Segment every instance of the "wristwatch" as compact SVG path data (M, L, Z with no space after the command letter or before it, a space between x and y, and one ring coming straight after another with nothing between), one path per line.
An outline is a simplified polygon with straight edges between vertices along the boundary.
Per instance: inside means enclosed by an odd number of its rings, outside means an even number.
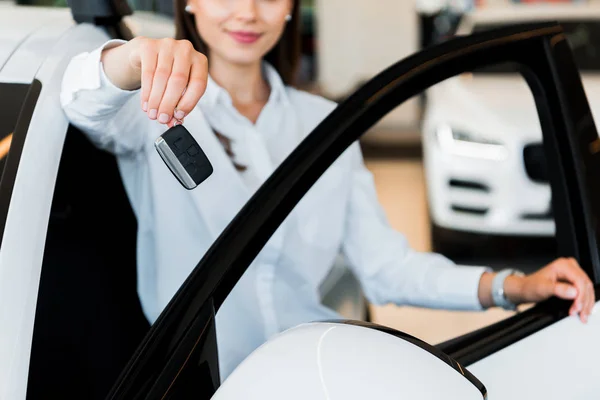
M520 276L525 276L524 273L515 269L504 269L497 273L493 280L492 285L492 297L495 305L503 308L507 310L516 310L516 305L511 302L506 298L504 288L504 283L507 277L511 275Z

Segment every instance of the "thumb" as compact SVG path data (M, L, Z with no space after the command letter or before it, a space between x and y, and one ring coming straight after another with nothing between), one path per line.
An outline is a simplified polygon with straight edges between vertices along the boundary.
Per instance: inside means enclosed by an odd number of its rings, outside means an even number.
M571 300L575 299L578 293L577 289L573 286L569 284L565 283L557 282L554 287L554 295L562 299Z

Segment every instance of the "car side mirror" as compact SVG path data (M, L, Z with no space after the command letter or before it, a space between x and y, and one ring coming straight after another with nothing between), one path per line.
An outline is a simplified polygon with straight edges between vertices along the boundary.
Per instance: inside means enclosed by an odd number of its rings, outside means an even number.
M354 322L333 322L305 324L282 333L252 353L225 381L214 395L211 400L239 399L252 400L271 400L279 399L298 400L324 398L335 400L360 400L368 398L392 398L418 400L437 400L451 397L464 400L479 400L487 398L487 391L483 384L456 362L428 344L403 333L373 324Z

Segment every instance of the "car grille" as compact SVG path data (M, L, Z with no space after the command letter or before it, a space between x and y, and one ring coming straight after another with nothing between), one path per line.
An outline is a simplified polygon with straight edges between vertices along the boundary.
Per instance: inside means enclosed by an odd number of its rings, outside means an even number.
M449 186L452 188L470 190L486 192L489 192L490 190L489 186L485 185L485 184L473 181L457 179L452 178L449 182Z
M529 178L533 181L539 183L549 183L549 178L546 157L542 143L528 144L524 148L523 154L525 170Z

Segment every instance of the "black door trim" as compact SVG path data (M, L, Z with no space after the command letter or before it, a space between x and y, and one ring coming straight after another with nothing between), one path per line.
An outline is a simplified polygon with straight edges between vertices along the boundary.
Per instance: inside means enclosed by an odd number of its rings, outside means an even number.
M589 144L598 139L585 93L569 47L558 23L543 23L533 25L510 27L457 38L427 49L393 65L372 79L335 109L291 154L246 204L205 255L158 318L119 380L118 386L152 364L157 371L185 364L186 359L171 356L168 349L178 346L186 337L184 333L191 329L204 305L213 300L216 311L271 236L304 195L332 163L355 141L386 114L403 102L433 85L458 74L486 66L509 61L519 64L533 92L541 122L548 159L553 168L550 172L554 203L557 211L557 237L562 255L576 257L597 282L599 268L596 218L592 218L592 206L600 208L600 189L588 193L591 178L600 176L598 157L582 156L581 152L589 152ZM110 399L145 398L146 389L140 387L138 392L114 392ZM202 394L206 389L188 381L189 391ZM166 364L155 361L169 359Z
M5 166L0 181L0 244L4 236L5 227L17 173L21 157L31 120L39 97L42 90L42 84L39 80L34 79L31 84L21 109L13 135Z
M482 395L484 400L487 399L487 390L483 383L478 379L459 362L445 353L439 348L431 345L424 341L406 333L395 329L370 322L347 320L342 320L340 321L323 321L325 322L336 323L355 326L379 331L406 341L420 348L441 360L470 382L474 386L479 390Z

